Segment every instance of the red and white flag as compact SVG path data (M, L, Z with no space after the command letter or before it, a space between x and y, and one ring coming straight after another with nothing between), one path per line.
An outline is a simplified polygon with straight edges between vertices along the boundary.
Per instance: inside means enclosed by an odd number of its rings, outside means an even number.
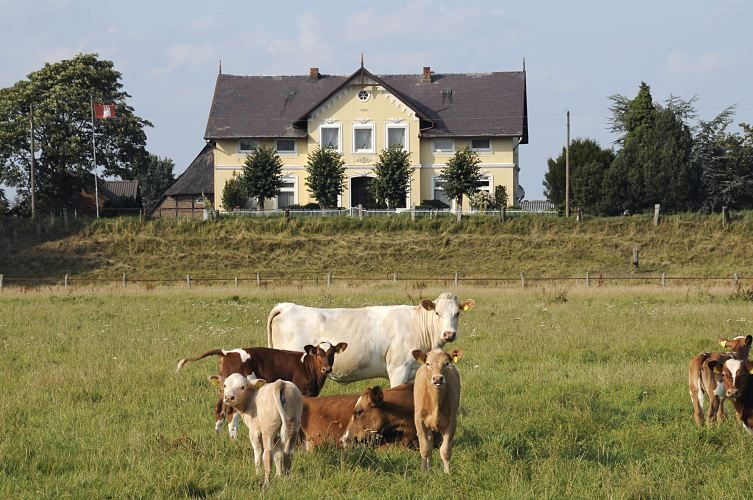
M116 104L95 104L95 117L98 119L108 119L116 117Z

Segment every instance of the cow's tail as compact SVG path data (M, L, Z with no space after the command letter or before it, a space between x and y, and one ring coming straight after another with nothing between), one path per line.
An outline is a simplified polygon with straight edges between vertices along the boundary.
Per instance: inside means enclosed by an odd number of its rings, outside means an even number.
M286 441L289 435L290 431L288 424L288 418L285 411L286 396L285 393L286 389L286 385L284 381L280 381L280 387L279 392L274 399L280 416L281 422L281 427L280 436L283 443Z
M184 358L179 361L176 368L176 373L179 373L185 364L189 362L197 361L206 357L211 356L220 356L224 357L225 353L222 349L215 349L206 352L199 356L191 358Z
M272 323L273 319L282 313L282 309L281 309L279 304L273 308L268 317L267 323L267 327L268 347L273 349L272 330Z

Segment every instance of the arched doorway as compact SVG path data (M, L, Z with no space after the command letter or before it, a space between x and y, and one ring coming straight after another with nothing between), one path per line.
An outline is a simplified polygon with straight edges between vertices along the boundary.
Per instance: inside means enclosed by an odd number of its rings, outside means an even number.
M376 208L376 203L372 194L369 188L373 178L365 176L353 177L350 180L350 189L351 207L357 207L359 204L368 209Z

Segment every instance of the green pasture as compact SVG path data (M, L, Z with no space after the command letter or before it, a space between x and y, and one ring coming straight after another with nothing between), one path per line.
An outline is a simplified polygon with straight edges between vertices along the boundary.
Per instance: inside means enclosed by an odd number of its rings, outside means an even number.
M753 441L736 421L729 405L727 421L714 429L696 428L687 391L687 362L697 351L713 349L715 337L753 333L753 304L748 295L723 288L614 288L604 289L459 289L458 295L477 299L478 308L462 316L457 346L466 351L460 363L462 398L452 475L442 475L435 452L435 468L428 474L419 473L419 452L396 448L342 450L331 448L295 453L292 477L274 480L264 495L270 498L484 498L703 497L753 495L753 476L749 473ZM174 369L179 359L209 349L264 345L266 315L275 302L292 301L318 306L357 306L417 301L418 291L398 288L334 288L329 289L255 288L89 290L26 292L5 288L0 300L0 498L202 497L254 498L263 490L253 470L252 452L243 425L238 442L214 434L211 409L217 395L205 378L217 369L214 359L189 365L177 376ZM328 381L322 395L360 390L387 381L375 380L344 386ZM423 296L434 297L440 290L423 290Z

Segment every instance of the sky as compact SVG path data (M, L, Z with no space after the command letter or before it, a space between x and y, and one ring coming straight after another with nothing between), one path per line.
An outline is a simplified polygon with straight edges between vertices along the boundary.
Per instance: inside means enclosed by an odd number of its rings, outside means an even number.
M642 80L650 85L655 100L663 101L671 94L686 98L697 96L700 119L710 119L727 106L737 105L736 122L753 122L753 0L711 0L610 2L605 0L563 2L386 0L362 2L356 0L257 2L227 0L223 2L175 1L0 0L0 87L10 86L46 63L93 51L114 62L137 114L155 124L147 131L149 152L174 159L178 175L200 151L220 59L223 73L248 75L269 74L307 74L311 65L328 74L350 74L359 67L362 52L367 69L377 74L420 73L424 65L439 73L517 71L526 59L530 141L520 149L520 181L528 199L542 199L547 159L558 155L566 140L566 110L571 111L571 137L589 137L610 148L615 138L608 130L610 94L635 95Z

